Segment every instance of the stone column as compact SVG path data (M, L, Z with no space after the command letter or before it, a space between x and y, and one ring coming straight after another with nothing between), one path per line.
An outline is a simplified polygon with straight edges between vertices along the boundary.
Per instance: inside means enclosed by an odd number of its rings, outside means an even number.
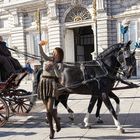
M97 0L97 10L104 10L105 6L104 8L104 0Z

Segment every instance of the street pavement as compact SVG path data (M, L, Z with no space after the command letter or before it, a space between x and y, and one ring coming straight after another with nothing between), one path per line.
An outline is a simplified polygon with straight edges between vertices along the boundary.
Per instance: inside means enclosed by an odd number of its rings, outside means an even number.
M103 124L97 124L95 116L96 104L93 110L90 118L91 128L86 130L83 126L83 121L85 114L87 111L88 104L90 99L90 95L78 95L74 94L70 95L69 99L68 104L72 109L75 112L74 117L75 117L74 121L71 121L67 112L61 103L58 106L58 110L60 118L62 128L60 132L56 132L54 139L59 140L140 140L140 88L133 88L129 89L124 89L114 90L114 92L120 99L120 112L119 119L121 124L125 130L125 133L122 134L118 131L117 131L115 126L111 115L104 105L102 106L101 111L101 116L104 122ZM36 104L34 106L30 112L26 115L22 116L15 115L10 117L6 125L0 128L0 140L49 140L49 127L45 120L46 112L44 107L41 101L37 100ZM22 83L20 88L24 88L28 90L32 89L32 82ZM115 103L113 99L111 102L115 108ZM140 80L132 81L139 84ZM122 87L126 85L120 84L118 85Z

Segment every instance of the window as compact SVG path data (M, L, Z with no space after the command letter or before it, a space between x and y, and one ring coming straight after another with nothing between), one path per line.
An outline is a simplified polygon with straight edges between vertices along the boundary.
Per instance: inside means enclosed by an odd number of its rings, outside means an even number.
M32 54L39 55L40 55L39 48L38 43L39 45L40 38L39 34L35 32L31 32L33 33L27 33L26 36L27 48L27 52ZM42 35L41 36L42 40L47 40L48 38L47 31L42 31ZM49 53L49 49L47 45L44 51L47 53Z
M118 25L118 40L121 41L121 40L125 42L129 41L130 40L134 42L136 42L138 40L137 33L137 21L130 21L130 23L127 31L124 35L124 37L123 39L123 35L122 35L120 30L121 28L121 21Z
M127 32L124 34L124 38L121 32L121 22L118 23L118 40L119 42L122 41L126 42L130 40L132 41L131 48L133 50L135 46L134 45L138 40L139 36L138 38L138 31L139 33L138 29L139 31L138 26L138 21L134 20L129 22L131 23L129 24ZM136 67L132 75L135 76L136 76L136 72L137 70Z
M124 40L126 42L130 40L134 42L138 41L137 40L137 22L135 21L131 21L129 26L128 31L125 35Z
M0 28L4 28L4 22L1 18L0 21Z
M3 19L0 19L0 28L8 28L9 26L9 22L7 18Z

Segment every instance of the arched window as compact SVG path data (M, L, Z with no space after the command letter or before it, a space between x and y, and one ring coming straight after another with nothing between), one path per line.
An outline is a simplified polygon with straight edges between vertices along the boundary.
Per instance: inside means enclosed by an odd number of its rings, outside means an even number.
M65 21L66 22L77 22L86 20L91 19L91 16L88 10L82 7L78 6L77 6L72 9L70 11L67 15Z

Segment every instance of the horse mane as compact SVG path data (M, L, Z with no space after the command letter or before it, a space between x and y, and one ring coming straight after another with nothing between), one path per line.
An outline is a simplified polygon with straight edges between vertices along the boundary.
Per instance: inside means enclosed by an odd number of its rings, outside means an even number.
M120 50L122 46L122 43L118 43L116 44L115 44L109 47L102 52L98 55L97 59L101 59L107 56L113 52L113 51Z

